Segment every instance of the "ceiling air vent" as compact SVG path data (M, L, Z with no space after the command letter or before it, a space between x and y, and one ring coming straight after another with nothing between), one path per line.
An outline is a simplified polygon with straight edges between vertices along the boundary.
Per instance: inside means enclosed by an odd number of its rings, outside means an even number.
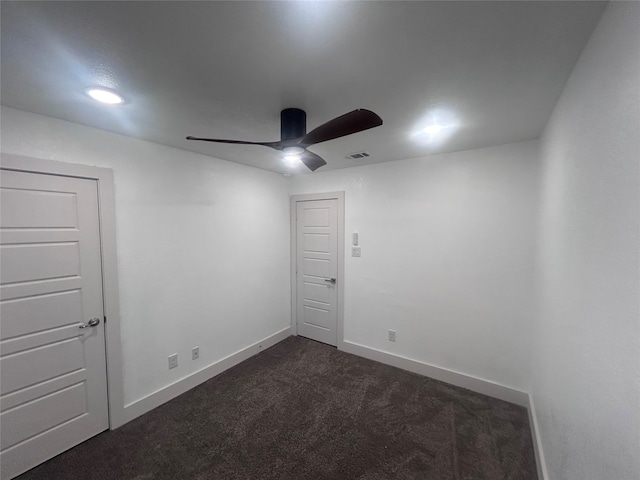
M368 157L370 156L370 154L366 152L356 152L354 153L348 154L344 157L347 159L358 159Z

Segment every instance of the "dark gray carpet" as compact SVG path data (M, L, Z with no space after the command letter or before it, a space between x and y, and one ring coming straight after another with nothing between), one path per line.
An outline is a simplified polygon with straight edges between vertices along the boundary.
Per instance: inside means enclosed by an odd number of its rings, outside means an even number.
M401 370L338 351L334 348L299 337L290 338L115 431L105 432L21 476L20 480L37 479L270 479L277 480L327 479L361 480L404 479L464 480L537 479L527 412L524 408Z

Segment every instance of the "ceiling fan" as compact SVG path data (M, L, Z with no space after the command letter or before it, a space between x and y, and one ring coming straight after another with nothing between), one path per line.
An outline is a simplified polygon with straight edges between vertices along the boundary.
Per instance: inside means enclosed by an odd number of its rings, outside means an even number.
M281 140L273 142L255 142L235 140L204 138L189 136L185 138L189 140L196 140L221 143L255 145L260 145L283 151L287 156L296 157L313 172L327 162L316 154L306 150L309 146L362 131L382 125L383 121L378 115L371 111L364 109L357 109L333 119L306 133L306 112L296 108L288 108L281 111Z

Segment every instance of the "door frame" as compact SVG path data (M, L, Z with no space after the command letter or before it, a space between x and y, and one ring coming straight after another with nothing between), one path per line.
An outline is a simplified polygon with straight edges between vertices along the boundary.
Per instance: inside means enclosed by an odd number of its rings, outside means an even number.
M337 200L337 231L338 237L337 266L337 303L336 307L337 317L337 346L338 350L344 350L344 253L345 249L344 232L344 226L345 196L344 191L334 192L291 195L290 197L291 275L291 334L297 336L297 238L297 222L296 215L298 202L302 202L318 200Z
M97 184L102 275L103 307L105 319L105 344L107 371L107 392L109 429L112 430L126 423L124 405L120 317L117 262L116 239L115 204L113 173L111 169L80 164L68 163L19 155L1 153L0 158L0 169L30 173L35 173L95 180Z

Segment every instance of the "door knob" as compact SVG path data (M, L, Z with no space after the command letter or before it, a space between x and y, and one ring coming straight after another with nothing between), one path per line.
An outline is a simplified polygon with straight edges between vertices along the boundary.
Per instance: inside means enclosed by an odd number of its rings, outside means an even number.
M336 283L336 278L327 278L329 279L324 279L324 281L329 283L334 284Z
M97 317L93 317L86 323L80 325L79 328L82 329L96 326L100 323L100 319Z

